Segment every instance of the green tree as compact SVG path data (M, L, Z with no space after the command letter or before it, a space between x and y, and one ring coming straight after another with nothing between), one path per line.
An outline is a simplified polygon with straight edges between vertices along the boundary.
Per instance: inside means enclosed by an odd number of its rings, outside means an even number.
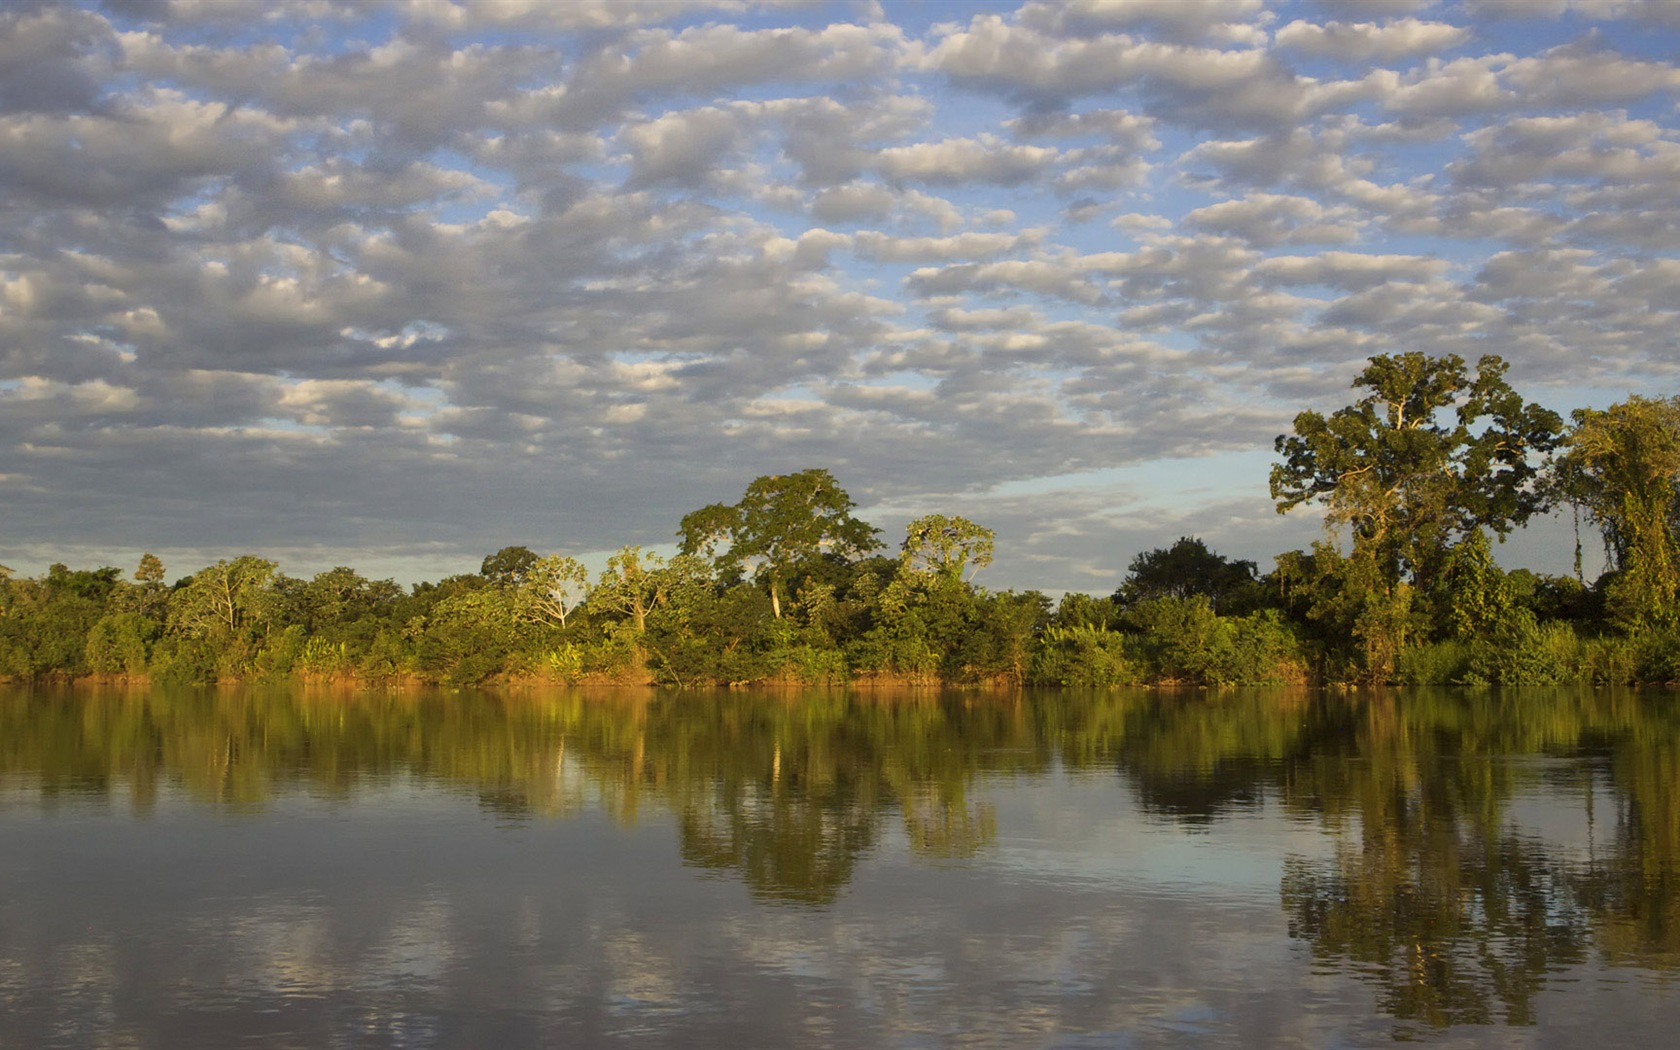
M162 677L193 679L246 675L253 669L255 655L276 623L280 601L275 590L276 563L247 554L231 561L223 560L196 573L170 594L168 609L169 629L166 637L160 644Z
M1518 611L1514 593L1505 575L1494 561L1486 536L1478 529L1468 534L1454 547L1442 577L1444 618L1447 635L1463 642L1488 637L1508 625Z
M1278 436L1275 450L1285 458L1271 470L1271 492L1280 514L1307 502L1325 505L1328 525L1350 527L1352 554L1342 565L1327 546L1316 553L1318 577L1334 584L1331 598L1315 597L1311 616L1357 643L1358 672L1370 679L1392 678L1397 657L1417 631L1417 593L1430 593L1456 541L1483 527L1501 536L1550 504L1548 487L1536 484L1541 466L1536 458L1557 448L1562 421L1554 412L1524 400L1505 381L1506 364L1494 354L1481 357L1473 376L1457 354L1439 358L1411 353L1373 357L1352 385L1368 392L1354 404L1327 417L1311 411L1296 416L1293 434Z
M1608 585L1607 601L1611 615L1627 626L1674 625L1680 582L1680 398L1646 398L1635 396L1606 410L1578 409L1573 414L1574 425L1566 438L1567 449L1557 465L1557 485L1564 495L1586 509L1600 528L1618 575Z
M709 584L703 561L696 557L680 555L668 561L637 546L626 546L610 558L589 595L587 606L593 619L599 617L612 623L620 639L627 637L633 665L629 670L638 674L646 670L649 652L662 656L669 671L670 659L651 639L652 629L658 626L659 614L675 607L681 620Z
M519 623L511 593L499 587L485 587L475 590L465 590L446 597L433 607L424 624L425 631L420 650L421 663L431 672L459 683L477 682L507 669L508 657L519 640Z
M131 589L130 598L136 611L149 619L161 621L167 602L167 593L164 586L165 568L160 558L148 552L143 554L133 575L136 585Z
M530 573L536 568L539 558L535 553L525 546L508 546L484 558L479 574L493 585L508 588L516 588L523 584Z
M681 554L712 557L720 574L749 570L766 584L774 617L782 617L782 601L788 581L800 568L829 554L850 560L879 547L878 530L850 516L854 503L827 470L809 469L795 474L761 476L750 483L740 502L732 505L713 504L687 514L680 523Z
M1199 596L1208 598L1215 611L1222 612L1240 594L1253 590L1257 567L1250 561L1229 559L1212 551L1198 538L1182 537L1170 547L1139 553L1130 563L1127 578L1115 592L1112 600L1122 607L1157 598L1186 599Z
M1374 356L1352 385L1368 392L1354 404L1327 417L1311 410L1296 416L1293 434L1278 436L1275 450L1285 458L1271 469L1270 488L1280 514L1307 502L1324 504L1331 524L1351 527L1356 556L1374 561L1389 590L1406 578L1426 584L1454 539L1481 527L1502 536L1548 505L1547 494L1534 484L1539 468L1536 457L1557 447L1562 422L1556 413L1521 398L1505 381L1506 364L1494 354L1480 358L1473 376L1457 354L1439 358L1413 353Z
M586 600L588 593L588 573L584 566L573 558L550 555L538 559L529 567L518 589L517 607L521 617L531 622L565 628L568 617Z
M995 536L993 531L962 517L934 514L921 517L909 523L901 549L901 563L906 571L930 574L957 580L971 580L978 571L992 562Z
M200 571L174 596L175 625L187 633L206 636L217 635L232 636L244 629L267 620L273 610L272 586L277 568L275 563L252 555L245 555L231 561L223 560Z
M165 568L163 562L153 554L148 552L143 554L133 575L135 581L144 585L161 585L165 577Z

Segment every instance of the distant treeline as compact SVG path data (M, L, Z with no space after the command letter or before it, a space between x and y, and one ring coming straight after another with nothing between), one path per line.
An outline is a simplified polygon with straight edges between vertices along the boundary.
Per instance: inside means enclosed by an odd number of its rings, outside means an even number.
M1270 485L1280 513L1307 502L1323 506L1332 534L1309 550L1279 554L1270 573L1218 554L1194 537L1136 555L1112 596L985 590L973 577L993 559L993 532L960 516L930 515L911 522L895 556L884 555L879 530L852 516L853 502L826 469L757 478L736 503L708 505L681 518L673 558L626 546L594 578L574 559L513 545L485 557L479 572L403 588L342 567L297 580L257 555L219 562L167 585L165 565L148 553L135 570L52 567L43 579L17 578L0 566L0 677L121 676L183 681L288 677L469 683L498 677L688 685L835 681L992 682L1089 686L1176 682L1208 685L1362 681L1523 684L1680 681L1680 398L1633 398L1604 410L1575 410L1570 422L1514 393L1501 360L1407 355L1375 357L1353 383L1364 395L1329 417L1305 411L1279 440ZM1562 505L1602 539L1611 569L1596 580L1571 577L1499 569L1489 540Z

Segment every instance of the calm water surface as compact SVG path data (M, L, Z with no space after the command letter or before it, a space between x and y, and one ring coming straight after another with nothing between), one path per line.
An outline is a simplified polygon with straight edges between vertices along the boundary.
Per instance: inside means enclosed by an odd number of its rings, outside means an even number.
M1375 1046L1405 1039L1440 1046L1665 1046L1680 1027L1680 699L1673 694L1427 692L1325 697L1291 692L1051 694L355 694L297 691L0 691L0 1047L934 1047Z

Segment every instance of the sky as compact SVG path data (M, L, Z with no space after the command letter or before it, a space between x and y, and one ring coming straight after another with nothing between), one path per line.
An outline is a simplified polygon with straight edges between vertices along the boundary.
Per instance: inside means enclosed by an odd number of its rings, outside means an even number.
M1311 510L1278 516L1266 490L1275 439L1302 409L1336 410L1374 353L1501 354L1520 393L1557 411L1676 391L1680 242L1680 3L1673 0L1071 0L1059 3L862 2L145 0L0 6L0 562L23 574L162 556L172 579L219 558L259 552L295 576L342 565L407 582L469 571L506 544L599 561L625 543L668 549L683 513L738 496L759 475L828 468L893 550L911 517L958 513L997 531L997 560L977 581L991 588L1110 592L1136 554L1190 535L1259 566L1324 534ZM1507 544L1501 560L1563 574L1574 558L1570 524L1552 520Z

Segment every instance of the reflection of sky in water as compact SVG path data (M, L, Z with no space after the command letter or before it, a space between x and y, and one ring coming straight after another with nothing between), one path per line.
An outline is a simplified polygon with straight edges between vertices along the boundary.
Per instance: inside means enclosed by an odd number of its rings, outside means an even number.
M1411 1026L1384 1015L1356 963L1314 956L1279 901L1286 858L1324 866L1361 841L1357 819L1332 832L1260 792L1194 825L1149 809L1114 767L974 777L960 802L969 814L990 806L996 836L963 855L919 853L895 805L875 812L878 829L832 904L757 898L738 874L685 865L672 813L648 800L632 824L607 819L601 790L569 759L555 767L564 817L510 820L471 786L408 776L376 777L332 798L304 786L272 796L260 810L217 809L167 783L139 819L120 789L104 802L68 793L48 802L18 777L0 789L0 1046L516 1046L520 1045L945 1047L1390 1046L1397 1031L1452 1046L1575 1045L1660 1039L1680 1018L1669 978L1589 960L1562 973L1534 999L1539 1028ZM1587 846L1583 795L1567 761L1520 764L1501 822L1569 859ZM1616 803L1600 785L1595 834L1608 835ZM749 820L764 820L765 796L753 791Z
M1225 814L1211 827L1192 831L1144 812L1130 789L1112 772L1087 771L1026 782L997 799L1000 842L978 860L1024 880L1086 882L1094 888L1123 884L1170 896L1274 902L1284 855L1327 857L1332 850L1324 830L1287 818L1274 805Z

